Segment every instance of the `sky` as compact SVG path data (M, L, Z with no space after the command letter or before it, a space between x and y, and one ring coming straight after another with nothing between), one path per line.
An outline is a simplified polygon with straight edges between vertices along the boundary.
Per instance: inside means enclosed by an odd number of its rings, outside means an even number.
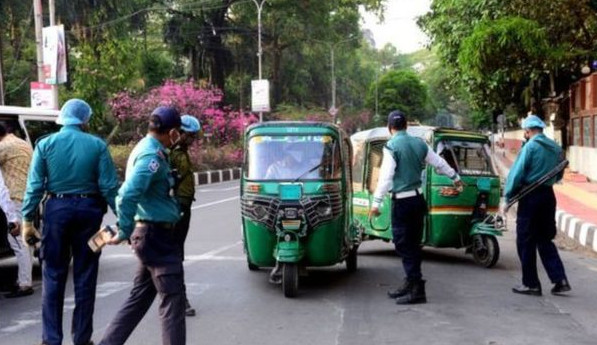
M382 24L374 15L367 13L363 13L364 21L361 27L372 30L376 44L376 48L380 49L387 43L391 43L402 53L410 53L423 48L428 40L426 36L418 27L416 23L417 17L428 12L430 8L431 0L386 0L385 20Z

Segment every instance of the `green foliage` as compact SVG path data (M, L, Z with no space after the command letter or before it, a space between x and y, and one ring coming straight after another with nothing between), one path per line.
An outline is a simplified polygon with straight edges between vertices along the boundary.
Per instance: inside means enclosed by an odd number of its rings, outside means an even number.
M499 111L511 103L522 114L531 107L537 107L542 98L567 92L569 85L578 78L581 66L594 59L591 52L597 48L597 17L593 0L433 0L430 12L421 18L418 23L430 37L452 85L463 88L470 97L471 104L483 114Z
M406 113L410 120L418 120L422 121L428 118L432 113L428 106L428 100L427 87L422 83L420 78L414 71L407 69L400 69L398 70L393 70L385 74L379 79L378 86L378 107L380 115L386 115L390 112L397 109ZM375 95L376 89L374 84L370 87L367 99L367 103L370 109L374 109ZM383 123L385 116L381 116L379 120Z
M125 89L139 87L140 75L140 59L138 45L134 42L125 39L119 40L106 37L104 41L91 44L83 43L76 48L70 50L70 56L72 79L71 88L60 94L63 100L74 97L87 100L94 110L94 115L91 120L91 126L97 131L104 133L110 130L108 121L106 117L107 111L106 100L114 94Z
M170 57L164 52L150 50L143 53L140 58L142 68L140 72L141 75L144 80L144 87L149 88L160 85L167 79L171 77L174 71L174 67Z

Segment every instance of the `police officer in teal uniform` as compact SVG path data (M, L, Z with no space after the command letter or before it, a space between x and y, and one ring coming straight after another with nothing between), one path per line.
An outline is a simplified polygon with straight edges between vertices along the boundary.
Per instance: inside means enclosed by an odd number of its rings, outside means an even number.
M421 267L422 256L421 245L424 222L424 218L427 212L427 204L422 194L421 183L421 176L426 164L430 164L435 167L438 172L451 178L459 188L463 185L458 174L450 167L448 163L427 146L423 140L407 135L407 119L405 114L398 110L390 112L388 119L388 128L392 136L383 149L383 156L379 179L369 217L380 215L379 206L387 192L391 191L392 206L391 217L393 240L396 251L402 258L403 267L406 274L403 286L394 291L387 292L389 297L396 300L396 304L407 304L426 303L425 282L422 278Z
M564 267L553 240L556 234L555 214L556 210L556 200L552 185L563 177L563 173L546 182L519 201L517 213L517 249L522 268L522 284L511 289L515 293L538 296L542 295L541 286L537 271L536 255L538 251L546 271L551 281L554 285L551 291L554 295L563 294L571 290L566 275ZM563 158L563 151L554 141L546 137L543 133L546 124L536 115L530 115L522 122L522 127L528 140L521 150L508 174L505 191L506 202L524 187L533 183L554 169Z
M63 344L62 320L65 288L71 257L73 260L73 274L75 298L72 327L73 344L89 344L93 328L93 317L98 269L99 253L93 253L86 243L100 227L108 203L114 211L114 202L119 186L116 170L106 144L103 140L83 131L93 113L90 106L81 99L71 99L64 104L56 122L63 126L60 131L38 140L32 157L22 209L23 219L23 237L26 243L40 236L33 223L39 203L46 193L47 199L44 209L40 256L42 260L42 344L53 345Z
M128 160L125 180L118 193L117 204L119 230L109 243L115 245L130 238L131 246L140 262L134 278L134 283L131 293L108 327L100 344L107 345L123 345L150 307L157 295L159 295L159 313L162 325L162 343L166 345L178 345L185 344L186 335L185 322L185 299L181 248L175 235L176 224L180 218L180 209L173 192L175 181L169 164L168 151L180 138L181 117L175 108L160 106L153 111L150 118L148 135L139 142L133 150Z

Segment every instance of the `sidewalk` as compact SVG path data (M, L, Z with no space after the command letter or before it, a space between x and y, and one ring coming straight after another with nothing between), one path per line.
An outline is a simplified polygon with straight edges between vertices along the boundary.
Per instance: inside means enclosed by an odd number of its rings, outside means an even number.
M590 182L583 176L566 171L564 178L561 183L554 185L557 202L556 223L559 230L565 233L583 246L590 248L597 253L597 218L597 183ZM504 150L496 149L494 156L495 161L501 176L506 177L516 157L516 153L511 150Z

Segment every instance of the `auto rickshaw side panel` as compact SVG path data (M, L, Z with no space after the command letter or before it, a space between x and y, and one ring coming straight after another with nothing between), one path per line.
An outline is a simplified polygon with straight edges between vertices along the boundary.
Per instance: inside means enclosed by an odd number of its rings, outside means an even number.
M472 216L479 192L477 185L478 179L489 178L491 187L487 204L487 211L494 213L498 210L500 198L500 182L498 178L493 176L460 176L465 185L462 191L458 192L453 186L453 182L447 177L437 174L432 167L427 167L427 174L431 174L431 178L427 179L428 183L425 192L427 202L429 206L424 243L436 247L452 247L457 248L469 246L471 239L469 235L473 220Z

